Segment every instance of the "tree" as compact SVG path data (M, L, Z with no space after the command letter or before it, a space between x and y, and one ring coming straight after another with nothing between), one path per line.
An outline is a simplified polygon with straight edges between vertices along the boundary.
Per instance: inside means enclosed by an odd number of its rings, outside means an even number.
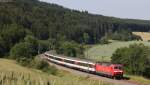
M49 47L48 45L49 49L50 50L54 50L57 42L56 39L50 38L49 40L48 38Z
M33 54L37 54L39 49L39 44L38 40L34 37L30 35L29 35L25 37L24 40L25 42L29 44L31 49L33 50L31 51L35 53Z
M4 52L3 50L4 54L10 51L11 47L12 47L17 43L24 39L24 38L26 35L26 31L27 30L23 29L23 27L16 24L10 24L12 25L7 25L6 28L1 31L0 35L0 39L1 43L0 44L6 47L5 48L4 50L3 48Z
M16 59L19 63L23 65L27 65L34 57L36 54L37 56L38 50L38 43L36 39L32 36L28 36L26 37L25 38L25 42L21 42L12 47L12 48L10 52L10 58Z
M26 58L32 58L35 54L35 53L32 49L30 44L26 42L20 42L22 43L17 44L11 49L10 54L11 58L15 59Z
M61 43L59 48L55 51L57 51L57 53L64 54L71 57L81 57L79 56L83 55L83 50L81 46L76 43L72 41L73 42L64 41L66 42L63 42Z
M0 39L0 57L3 57L7 51L6 50L4 41L1 39L1 36Z
M90 37L89 37L88 33L84 33L83 36L83 41L85 44L89 43L89 41Z

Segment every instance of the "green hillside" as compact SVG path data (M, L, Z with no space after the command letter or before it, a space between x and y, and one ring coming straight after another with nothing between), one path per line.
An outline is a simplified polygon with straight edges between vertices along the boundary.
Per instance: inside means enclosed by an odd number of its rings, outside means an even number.
M110 61L110 58L117 48L125 47L130 45L131 44L138 43L142 43L147 46L150 46L150 43L145 41L129 41L125 42L119 41L112 41L112 43L101 45L94 45L90 48L85 51L85 54L88 59L92 59L98 61L104 61L102 60L106 61Z
M14 45L18 43L23 42L24 38L29 35L34 37L39 40L49 40L50 43L54 42L53 45L54 48L59 48L59 42L63 40L66 41L74 41L81 44L83 43L90 44L98 43L102 37L109 33L113 33L117 31L119 31L119 32L116 33L124 32L126 30L128 30L126 34L123 35L127 37L127 39L131 40L134 39L131 32L129 31L148 31L150 30L150 26L149 21L143 20L136 20L122 19L100 15L97 15L91 14L86 11L79 11L70 9L54 4L47 3L38 1L39 0L14 0L14 2L6 3L0 3L0 54L1 56L8 55L11 49Z
M21 66L17 64L16 63L15 61L4 59L0 59L0 85L110 85L107 83L105 83L101 81L99 81L88 79L88 77L83 77L77 76L65 71L60 71L58 75L57 76L51 75L49 75L38 70L26 68Z

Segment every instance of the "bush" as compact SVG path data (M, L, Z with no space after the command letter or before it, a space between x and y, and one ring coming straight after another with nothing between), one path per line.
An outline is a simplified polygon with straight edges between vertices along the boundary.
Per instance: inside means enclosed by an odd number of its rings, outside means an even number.
M15 59L24 58L24 57L28 58L32 58L33 55L37 55L36 54L34 51L34 49L33 51L29 43L23 42L22 42L17 44L11 49L10 54L11 58Z
M20 57L22 58L17 58L16 60L19 64L23 66L28 66L26 67L30 66L30 64L32 60L32 59L24 57Z
M28 37L25 37L24 41L26 42L21 42L17 44L13 47L12 48L10 52L10 58L14 59L18 61L19 64L20 62L20 64L25 66L26 65L33 59L34 59L34 56L37 55L38 51L37 47L38 49L37 45L38 47L38 43L36 39L35 38L31 36L26 36Z
M42 70L42 71L47 73L50 74L57 75L58 70L53 66L50 66L46 61L42 60L38 57L37 57L32 61L31 66L37 69Z
M149 71L150 65L149 67L150 61L150 47L145 46L142 44L133 44L128 47L121 48L117 49L111 58L112 58L112 63L119 63L125 65L125 71L130 74L138 75L142 75L150 77L150 75L148 75ZM147 75L145 75L146 73Z

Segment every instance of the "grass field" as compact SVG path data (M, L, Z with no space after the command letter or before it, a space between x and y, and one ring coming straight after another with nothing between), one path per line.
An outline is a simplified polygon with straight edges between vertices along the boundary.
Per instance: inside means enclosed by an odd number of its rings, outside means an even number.
M146 41L150 40L150 32L133 32L133 34L141 36L141 38L144 40L142 41Z
M116 41L110 41L113 42L108 44L102 45L94 45L89 48L85 51L86 58L91 59L97 61L109 61L112 59L110 58L117 48L123 47L127 47L131 44L138 43L142 43L147 46L150 46L150 42L144 41L130 41L126 42Z
M102 81L93 80L88 78L89 77L83 77L71 74L71 73L64 71L59 71L59 74L57 76L49 75L38 70L26 68L21 66L17 64L16 63L15 61L4 59L0 59L0 85L112 85L107 83L106 83Z

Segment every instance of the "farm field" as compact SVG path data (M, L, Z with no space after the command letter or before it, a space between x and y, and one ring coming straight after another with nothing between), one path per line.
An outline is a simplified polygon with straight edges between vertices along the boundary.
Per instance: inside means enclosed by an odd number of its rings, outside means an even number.
M0 59L0 85L110 85L112 84L104 83L105 82L90 79L87 77L83 77L71 74L71 73L64 71L60 71L58 75L57 76L51 75L49 75L38 70L26 68L21 66L17 64L16 63L15 61L4 59Z
M150 40L150 32L133 32L133 34L141 36L141 38L144 40L142 41L146 41Z
M86 58L97 61L109 61L112 59L110 58L117 48L123 47L127 47L131 44L138 43L142 43L147 46L150 46L150 42L144 41L130 41L126 42L116 41L111 41L112 43L107 44L103 45L99 45L98 43L98 45L94 45L89 48L85 51L85 54Z

